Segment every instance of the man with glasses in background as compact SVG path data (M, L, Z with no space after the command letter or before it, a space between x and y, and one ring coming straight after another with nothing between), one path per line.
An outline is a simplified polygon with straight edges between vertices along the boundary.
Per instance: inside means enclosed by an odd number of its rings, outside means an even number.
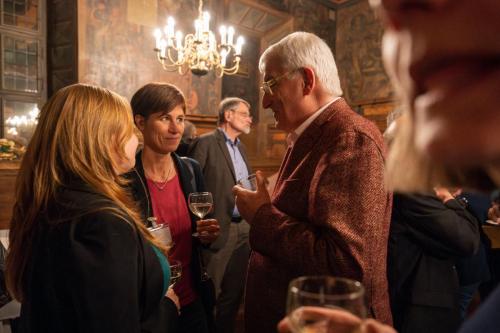
M289 35L267 49L260 58L259 68L264 76L262 105L274 113L277 128L287 132L288 149L281 165L272 198L267 193L263 176L257 171L258 190L253 193L238 186L234 188L238 210L250 225L250 245L252 250L248 272L245 297L245 332L275 333L278 321L284 316L288 284L295 277L305 275L330 275L358 280L364 284L369 315L387 323L391 323L386 273L386 258L392 196L384 188L384 171L385 149L381 134L374 124L355 113L341 96L342 92L333 54L327 44L313 33L297 32Z
M232 188L238 180L248 177L251 171L244 147L238 137L242 134L250 134L252 119L250 112L250 104L241 98L230 97L222 100L219 106L218 119L218 128L201 136L190 147L188 155L199 162L203 171L206 188L212 193L214 201L214 218L218 219L220 226L220 237L203 253L208 272L214 282L217 298L215 320L217 333L233 333L235 318L242 298L249 256L249 249L248 238L249 226L247 222L243 220L235 206Z

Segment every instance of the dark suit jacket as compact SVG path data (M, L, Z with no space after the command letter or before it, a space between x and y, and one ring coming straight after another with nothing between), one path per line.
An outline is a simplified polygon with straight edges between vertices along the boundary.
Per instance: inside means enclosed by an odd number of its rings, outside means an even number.
M374 124L353 112L343 99L339 99L324 110L302 134L282 162L271 204L261 206L250 223L250 243L252 250L247 281L245 308L246 332L276 332L276 324L284 317L288 283L293 278L304 275L332 275L358 280L364 284L370 314L385 323L391 323L386 274L386 258L391 206L391 194L386 191L384 185L384 163L385 149L381 134Z
M394 203L390 234L388 262L388 274L394 325L400 333L417 332L455 333L460 323L460 315L458 305L458 277L454 264L458 257L472 255L479 247L479 233L477 221L457 200L450 200L443 204L437 197L420 195L406 195L396 194L394 198Z
M218 129L199 137L192 145L187 154L199 162L203 173L207 190L212 192L214 200L214 217L219 221L221 232L217 240L209 247L214 250L220 249L226 244L233 211L235 205L234 196L231 191L237 181L233 165L225 140L224 134ZM244 146L241 142L239 148L250 175L251 171L247 158Z
M133 333L144 332L172 332L169 328L177 319L177 310L173 302L163 295L163 273L158 259L151 246L124 217L118 217L116 213L119 209L113 202L94 191L82 182L75 182L69 187L62 190L46 212L40 216L36 224L38 228L33 243L33 256L30 262L26 281L27 289L21 312L19 332L67 333L72 332L92 333L127 332Z

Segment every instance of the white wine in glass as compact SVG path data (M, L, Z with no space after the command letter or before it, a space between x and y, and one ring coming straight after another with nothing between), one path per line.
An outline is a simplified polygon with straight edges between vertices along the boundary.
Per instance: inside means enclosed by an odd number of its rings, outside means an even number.
M287 301L287 315L289 319L291 328L294 333L326 333L330 331L335 331L348 333L356 331L359 327L344 326L339 327L330 321L327 315L320 308L335 309L349 312L361 318L365 318L367 313L364 296L364 287L357 281L344 278L339 278L328 276L307 276L295 279L290 282Z
M212 210L213 204L212 192L194 192L189 194L188 199L188 204L190 209L193 214L197 216L201 220ZM193 236L197 237L199 233L194 233Z
M170 286L174 286L180 279L182 275L182 265L180 261L175 260L171 260L170 263L171 276L170 279Z

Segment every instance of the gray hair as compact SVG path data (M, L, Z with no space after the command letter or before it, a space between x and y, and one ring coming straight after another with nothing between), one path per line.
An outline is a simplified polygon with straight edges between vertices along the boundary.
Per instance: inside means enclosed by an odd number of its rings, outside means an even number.
M262 74L265 70L265 64L271 59L275 60L286 70L291 70L305 67L309 67L313 69L318 81L327 92L335 96L341 96L342 92L338 72L332 51L326 43L320 38L312 33L302 32L295 32L288 35L276 43L268 47L261 56L259 62L259 69Z
M242 103L245 104L250 110L250 104L246 101L243 99L236 97L226 97L220 102L218 110L218 120L217 124L220 125L225 123L225 112L226 112L233 109L238 106L238 104Z
M194 138L195 138L196 130L197 130L195 125L191 122L189 120L185 120L184 123L184 132L182 136L182 141L187 142L188 142Z

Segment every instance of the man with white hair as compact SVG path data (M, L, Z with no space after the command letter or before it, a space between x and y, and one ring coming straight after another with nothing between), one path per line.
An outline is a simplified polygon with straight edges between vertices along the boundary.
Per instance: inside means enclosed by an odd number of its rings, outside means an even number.
M259 67L264 76L262 106L273 110L277 128L286 131L289 147L282 163L272 198L268 195L262 174L257 171L258 189L254 193L235 185L236 203L242 216L250 225L250 243L252 250L247 278L245 301L245 323L247 332L275 332L278 321L284 316L288 283L295 277L306 275L329 275L354 279L364 283L369 315L387 323L391 323L386 274L386 256L392 196L384 188L384 171L385 149L381 134L374 124L355 113L340 96L342 92L333 55L327 44L313 33L297 32L289 35L267 49L261 56Z

